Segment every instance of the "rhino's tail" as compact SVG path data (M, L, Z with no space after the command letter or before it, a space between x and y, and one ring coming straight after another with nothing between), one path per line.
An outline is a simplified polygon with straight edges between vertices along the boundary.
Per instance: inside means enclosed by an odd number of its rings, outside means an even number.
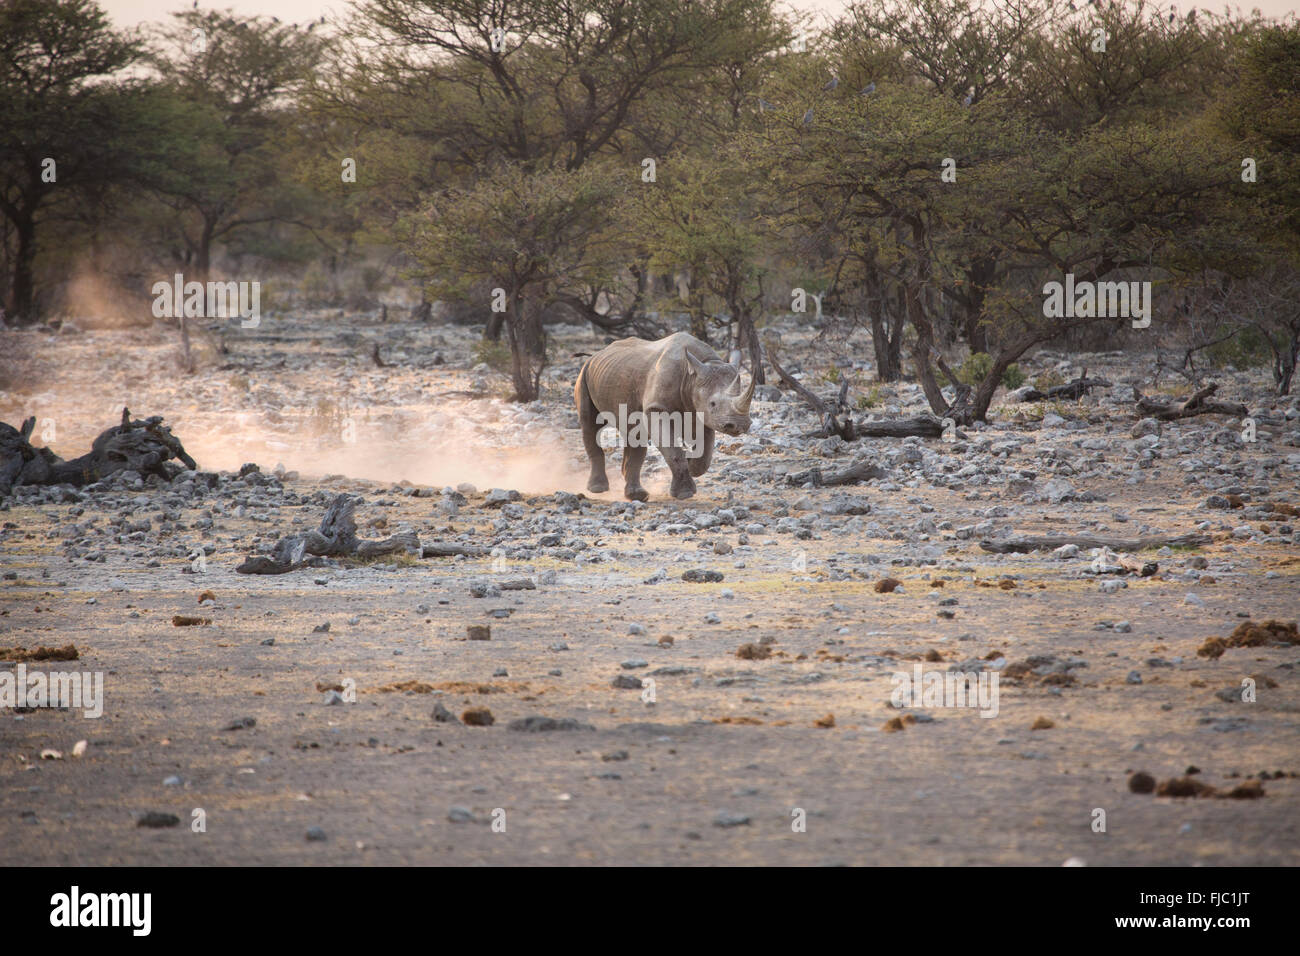
M595 404L587 388L586 375L590 359L582 364L575 385L575 403L578 413L580 422L584 424L595 422L597 411Z

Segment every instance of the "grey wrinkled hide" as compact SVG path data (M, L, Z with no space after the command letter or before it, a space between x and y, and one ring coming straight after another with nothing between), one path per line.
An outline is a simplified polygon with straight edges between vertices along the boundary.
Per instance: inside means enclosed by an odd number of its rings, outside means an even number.
M613 343L589 359L580 372L574 390L585 448L592 467L587 490L597 493L609 490L605 469L605 453L597 441L599 414L619 415L620 404L627 412L695 414L702 426L701 445L686 449L679 444L655 442L672 472L671 494L678 499L690 498L697 491L694 479L704 474L710 465L716 433L736 436L749 431L754 380L743 386L739 367L722 361L709 346L686 333L677 333L653 342L630 337ZM630 444L624 450L623 473L626 499L644 501L649 497L639 480L647 449Z

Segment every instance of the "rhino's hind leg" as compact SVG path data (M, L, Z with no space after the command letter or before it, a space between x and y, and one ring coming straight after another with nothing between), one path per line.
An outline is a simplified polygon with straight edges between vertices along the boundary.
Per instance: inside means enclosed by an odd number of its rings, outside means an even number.
M624 497L629 500L644 501L648 500L649 492L640 485L640 475L647 451L646 447L629 445L624 448L624 458L622 466L622 471L625 481Z
M702 430L702 440L701 454L693 458L688 456L687 461L690 475L697 478L705 474L710 465L715 445L715 431L705 426Z
M606 456L597 439L600 428L597 421L598 411L587 390L585 379L586 367L584 366L579 375L575 389L575 396L585 451L592 465L586 489L594 494L609 491L609 484L606 472Z

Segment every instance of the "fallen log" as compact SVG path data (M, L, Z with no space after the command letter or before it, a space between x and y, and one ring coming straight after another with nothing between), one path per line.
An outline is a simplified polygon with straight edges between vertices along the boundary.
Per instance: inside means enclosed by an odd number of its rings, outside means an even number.
M847 442L862 438L940 437L944 430L943 422L935 416L926 414L910 418L871 422L867 421L855 422L849 413L846 400L848 380L842 383L838 398L834 404L821 398L793 378L779 363L776 357L769 351L768 360L783 385L797 393L823 420L822 428L806 437L829 437L837 435Z
M436 542L422 546L421 558L430 558L464 556L469 557L483 557L490 553L487 548L443 542Z
M854 428L857 437L890 438L913 437L940 437L945 429L943 423L939 418L927 414L909 418L855 423Z
M1112 383L1103 379L1088 379L1086 367L1079 378L1064 384L1050 387L1044 392L1034 388L1030 388L1024 391L1020 397L1020 402L1031 402L1056 399L1077 400L1094 388L1112 388Z
M1130 538L1084 536L1030 536L1000 540L984 539L979 542L981 549L995 554L1022 553L1043 550L1051 550L1068 545L1075 545L1081 549L1108 548L1112 550L1133 552L1166 546L1175 547L1193 547L1207 545L1213 539L1208 535L1188 533L1181 535L1155 535Z
M1218 383L1211 383L1197 391L1183 403L1162 403L1143 395L1137 386L1133 387L1134 396L1137 410L1144 417L1153 417L1159 420L1172 421L1205 414L1221 414L1240 418L1248 416L1248 408L1243 404L1206 401L1218 390Z
M786 482L791 485L800 486L811 481L814 487L823 487L851 485L886 476L885 470L867 459L858 459L846 468L837 472L823 473L820 467L815 466L805 471L786 475Z
M355 509L363 500L358 496L340 493L332 501L318 529L281 539L273 548L270 556L262 555L251 556L235 569L238 574L282 574L308 565L307 557L347 557L365 559L392 554L423 554L418 537L413 531L401 532L386 539L373 541L359 539L356 534Z
M80 487L121 471L135 471L144 476L157 475L170 482L172 475L163 464L177 458L190 470L196 470L197 465L163 421L163 416L152 416L144 420L132 419L128 408L124 408L120 424L106 430L95 439L90 452L70 461L65 461L46 447L33 447L29 440L36 422L35 417L29 417L19 430L0 422L0 495L8 495L16 485L46 485L69 484Z

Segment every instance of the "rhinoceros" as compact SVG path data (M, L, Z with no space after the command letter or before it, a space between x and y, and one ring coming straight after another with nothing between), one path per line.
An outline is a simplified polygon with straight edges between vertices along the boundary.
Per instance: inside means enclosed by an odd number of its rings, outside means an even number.
M575 384L575 397L585 449L592 466L587 488L595 494L609 490L604 452L596 438L604 425L616 425L625 446L622 469L627 500L647 501L648 493L640 484L640 474L649 444L654 444L663 455L672 473L671 494L680 500L695 495L695 479L708 471L717 431L734 437L749 431L754 378L743 388L739 365L725 362L707 345L687 333L677 333L653 342L631 337L612 343L585 362Z

